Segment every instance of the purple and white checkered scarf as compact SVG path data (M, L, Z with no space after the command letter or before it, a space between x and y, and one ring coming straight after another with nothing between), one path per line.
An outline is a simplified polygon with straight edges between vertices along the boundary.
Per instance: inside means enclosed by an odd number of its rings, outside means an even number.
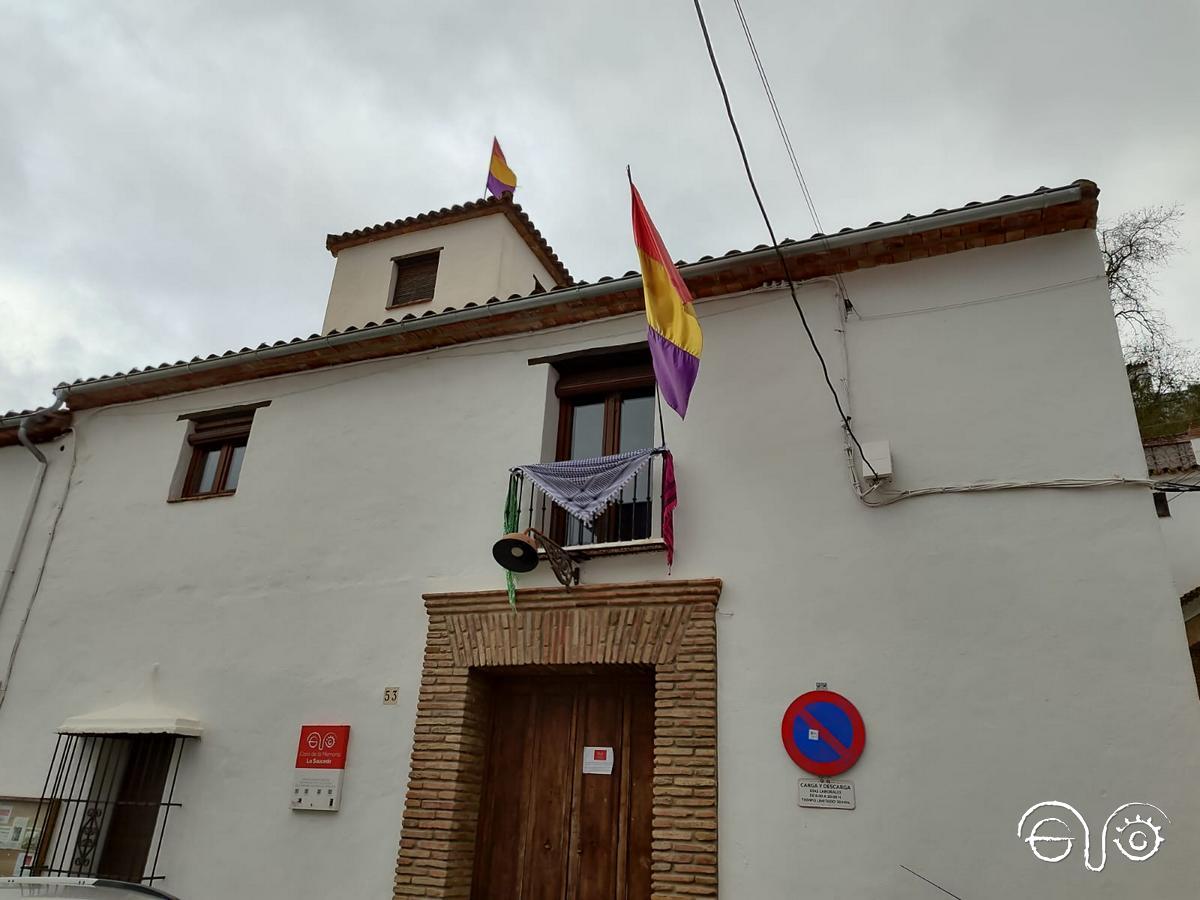
M635 476L656 451L652 449L640 449L614 455L588 459L516 466L512 470L530 478L552 501L580 520L589 525Z

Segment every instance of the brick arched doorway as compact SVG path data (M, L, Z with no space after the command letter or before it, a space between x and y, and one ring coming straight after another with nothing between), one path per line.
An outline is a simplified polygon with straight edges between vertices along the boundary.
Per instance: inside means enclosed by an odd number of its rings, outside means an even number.
M579 586L573 589L521 590L515 611L503 591L425 595L428 631L393 896L469 899L490 728L492 671L531 672L583 665L640 667L653 672L653 771L651 837L651 891L654 898L717 897L716 661L715 612L722 584L717 579Z

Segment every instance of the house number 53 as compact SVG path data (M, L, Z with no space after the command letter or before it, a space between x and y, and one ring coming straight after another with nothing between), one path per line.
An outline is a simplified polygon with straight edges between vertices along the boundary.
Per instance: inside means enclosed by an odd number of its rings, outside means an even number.
M383 705L396 705L398 700L398 687L385 687L383 695Z

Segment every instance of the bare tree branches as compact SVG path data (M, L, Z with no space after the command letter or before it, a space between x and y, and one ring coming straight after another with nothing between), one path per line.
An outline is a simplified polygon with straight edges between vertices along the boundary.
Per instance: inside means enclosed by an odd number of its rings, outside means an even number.
M1105 262L1106 277L1124 352L1139 425L1144 435L1168 434L1185 430L1200 419L1200 370L1195 350L1178 340L1152 297L1157 293L1152 279L1178 249L1178 224L1183 215L1182 207L1176 204L1168 206L1152 206L1128 212L1100 230L1099 239Z
M1162 312L1153 301L1156 290L1152 279L1178 249L1178 224L1184 212L1177 203L1169 206L1153 206L1127 212L1099 231L1099 239L1105 260L1105 273L1127 362L1139 369L1140 374L1151 379L1156 391L1180 389L1196 379L1198 372L1193 352L1177 341Z

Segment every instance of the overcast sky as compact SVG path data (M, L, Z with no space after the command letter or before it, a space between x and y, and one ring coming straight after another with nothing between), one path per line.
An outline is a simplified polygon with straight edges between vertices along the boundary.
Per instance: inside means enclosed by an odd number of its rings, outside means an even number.
M742 173L689 0L547 2L214 2L9 0L0 26L0 410L47 404L55 383L315 332L319 328L334 263L323 236L480 197L493 133L520 179L517 198L576 276L591 280L635 268L623 167L628 161L673 256L690 259L766 240ZM742 0L824 224L828 231L1087 178L1100 184L1102 218L1151 203L1184 203L1183 252L1160 278L1161 304L1181 336L1200 346L1200 2L1034 1ZM776 134L730 0L706 0L711 29L754 164L780 236L804 237L814 230Z

